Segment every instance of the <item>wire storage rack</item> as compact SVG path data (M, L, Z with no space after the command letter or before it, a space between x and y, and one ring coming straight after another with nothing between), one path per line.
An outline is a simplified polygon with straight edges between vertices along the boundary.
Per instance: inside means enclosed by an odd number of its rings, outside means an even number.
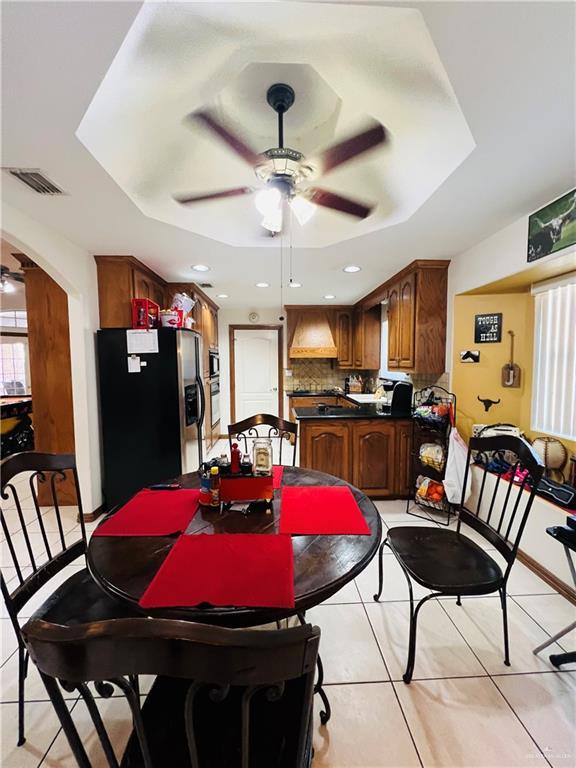
M407 500L406 513L425 520L432 519L441 524L448 526L454 513L453 506L446 499L442 486L447 461L450 430L455 422L456 406L456 396L442 387L433 385L414 392L413 400L411 480L410 486L413 491Z

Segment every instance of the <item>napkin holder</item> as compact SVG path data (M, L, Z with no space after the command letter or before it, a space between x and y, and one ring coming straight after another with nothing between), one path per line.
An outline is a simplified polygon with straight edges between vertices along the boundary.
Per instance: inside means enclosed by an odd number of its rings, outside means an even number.
M271 501L274 495L273 476L253 476L231 475L221 477L220 484L220 500L224 503L259 500Z

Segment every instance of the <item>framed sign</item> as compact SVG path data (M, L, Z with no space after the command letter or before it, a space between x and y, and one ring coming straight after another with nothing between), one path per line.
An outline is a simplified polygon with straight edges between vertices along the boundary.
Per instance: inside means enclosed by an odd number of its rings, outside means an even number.
M527 261L532 262L576 243L576 189L560 198L534 213L529 217L528 234L528 244Z
M502 313L485 314L475 315L474 343L496 343L501 342L502 330Z

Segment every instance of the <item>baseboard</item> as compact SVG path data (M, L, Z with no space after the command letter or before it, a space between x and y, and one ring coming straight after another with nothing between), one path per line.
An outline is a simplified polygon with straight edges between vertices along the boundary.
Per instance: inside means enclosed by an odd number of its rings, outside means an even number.
M84 513L83 517L85 523L90 523L95 521L99 516L103 514L105 510L104 505L101 505L92 512Z
M519 549L517 555L518 560L525 565L543 580L561 594L572 603L576 606L576 590L562 581L554 574L533 558Z

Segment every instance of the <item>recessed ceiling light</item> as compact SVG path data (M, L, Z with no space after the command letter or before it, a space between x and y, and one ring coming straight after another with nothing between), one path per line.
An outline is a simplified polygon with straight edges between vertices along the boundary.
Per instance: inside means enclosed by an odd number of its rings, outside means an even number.
M360 267L356 265L350 265L345 267L344 266L343 271L346 273L355 273L361 271L361 267Z
M292 288L297 288L302 287L302 284L298 282L292 281L289 282L289 287Z
M228 294L222 293L221 294L217 294L217 298L221 298L223 299L228 298Z
M335 295L331 294L327 294L322 298L327 299L332 299L336 298Z
M205 272L210 271L210 267L206 265L202 264L197 264L192 266L192 270L199 272Z
M259 288L265 288L269 287L269 284L266 282L259 282L254 285Z

